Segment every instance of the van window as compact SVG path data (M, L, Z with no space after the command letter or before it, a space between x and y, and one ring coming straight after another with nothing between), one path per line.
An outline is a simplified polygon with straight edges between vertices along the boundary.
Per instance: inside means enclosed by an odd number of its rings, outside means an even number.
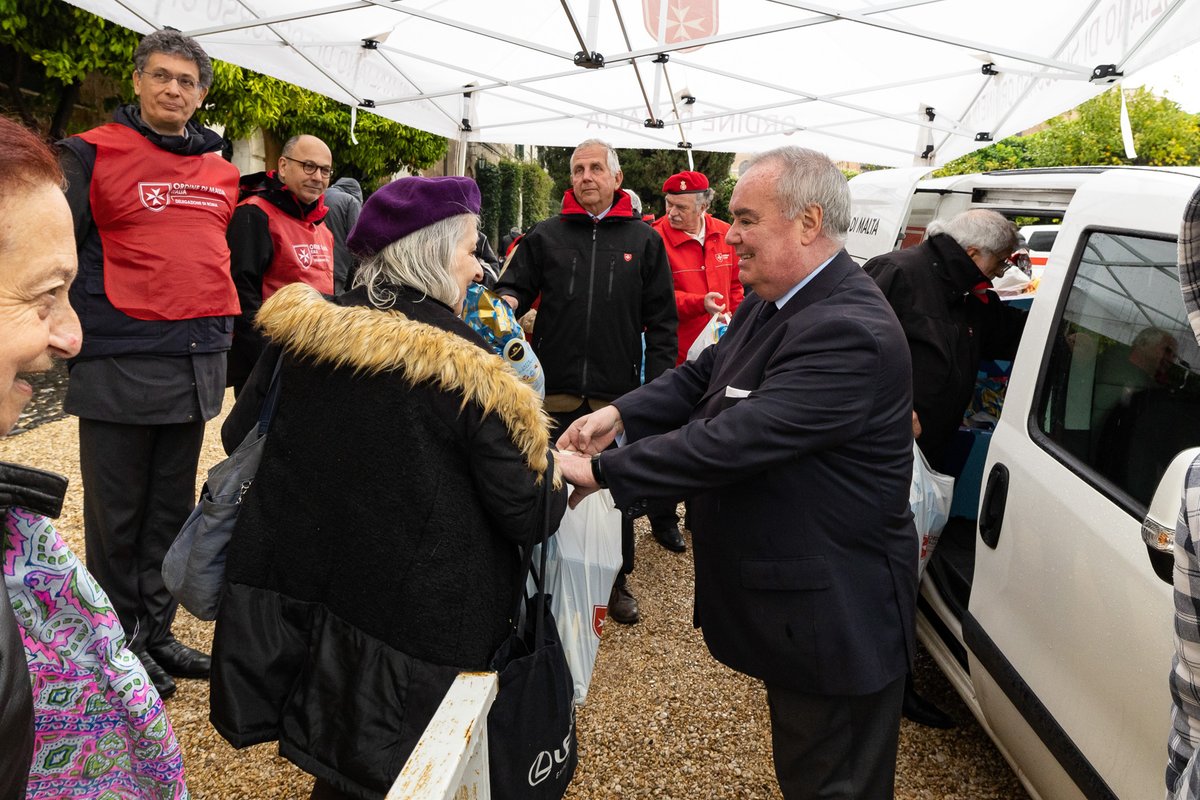
M1028 238L1027 245L1030 250L1037 251L1047 252L1051 250L1058 234L1057 230L1049 230L1047 231L1040 231L1032 233Z
M1200 442L1200 352L1185 315L1178 279L1176 242L1133 234L1092 231L1086 235L1044 375L1038 424L1046 437L1144 509L1148 505L1167 465L1177 453Z

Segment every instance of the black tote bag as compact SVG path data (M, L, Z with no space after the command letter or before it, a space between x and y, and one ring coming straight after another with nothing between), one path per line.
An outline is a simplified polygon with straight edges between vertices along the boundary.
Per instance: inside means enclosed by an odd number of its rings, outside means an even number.
M515 630L493 656L491 668L499 673L499 690L488 717L488 735L491 793L494 800L558 800L564 795L578 763L573 696L573 682L542 580L545 570L554 463L552 454L545 474L543 498L545 514L541 535L526 548L523 575L532 573L536 590L534 597L527 597L523 579L516 602ZM532 571L532 545L541 542L540 570Z

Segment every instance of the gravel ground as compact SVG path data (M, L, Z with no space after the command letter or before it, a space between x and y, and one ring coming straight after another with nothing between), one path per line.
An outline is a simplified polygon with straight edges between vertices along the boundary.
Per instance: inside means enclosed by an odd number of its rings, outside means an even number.
M609 625L605 631L587 701L578 716L580 762L568 799L616 798L781 798L771 766L769 724L763 685L714 662L691 624L692 575L690 554L672 554L657 545L642 519L638 528L638 562L630 584L640 603L643 622L634 626ZM1028 800L1018 781L931 660L922 651L914 674L918 688L959 721L957 730L937 731L902 722L896 796L901 800ZM190 790L196 800L250 800L254 798L307 798L312 779L276 755L273 743L236 752L208 724L208 683L180 678L178 692L166 705L183 749ZM0 441L0 460L55 470L68 476L71 486L59 528L72 548L83 554L82 504L75 419L49 422ZM196 620L181 609L175 631L185 643L207 650L212 638L212 624ZM201 474L221 456L216 424L210 424L201 463Z

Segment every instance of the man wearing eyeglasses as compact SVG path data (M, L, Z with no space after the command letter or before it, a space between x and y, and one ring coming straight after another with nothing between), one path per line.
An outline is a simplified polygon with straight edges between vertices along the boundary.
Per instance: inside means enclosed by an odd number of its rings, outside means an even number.
M295 282L307 283L326 295L334 293L334 238L324 221L328 211L322 199L332 175L332 155L325 143L313 135L294 136L285 143L276 170L244 175L240 183L239 203L226 235L231 254L231 271L242 309L235 324L233 344L228 355L227 382L238 394L265 347L265 339L253 324L260 306L278 289Z
M145 36L134 54L133 84L138 103L118 108L114 121L59 143L76 236L79 271L69 293L85 337L79 356L72 360L64 410L78 416L87 566L111 599L132 649L165 699L176 690L171 676L207 678L210 657L177 641L171 629L178 605L161 580L162 559L194 504L196 472L206 421L219 414L225 387L225 359L239 305L231 275L225 233L236 206L238 170L220 157L222 136L191 121L213 81L212 62L197 42L170 28Z

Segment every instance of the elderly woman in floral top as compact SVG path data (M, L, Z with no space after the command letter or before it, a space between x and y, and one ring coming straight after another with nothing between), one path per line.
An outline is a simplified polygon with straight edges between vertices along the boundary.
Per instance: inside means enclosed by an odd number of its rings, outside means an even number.
M67 481L59 475L0 462L0 571L5 591L0 593L0 798L186 798L181 754L160 698L140 662L125 647L125 634L106 596L49 522L60 513ZM33 133L0 116L0 330L0 437L10 432L33 391L21 375L49 370L53 358L69 358L80 351L80 324L66 296L76 270L76 251L70 214L62 189L63 177L54 154Z

